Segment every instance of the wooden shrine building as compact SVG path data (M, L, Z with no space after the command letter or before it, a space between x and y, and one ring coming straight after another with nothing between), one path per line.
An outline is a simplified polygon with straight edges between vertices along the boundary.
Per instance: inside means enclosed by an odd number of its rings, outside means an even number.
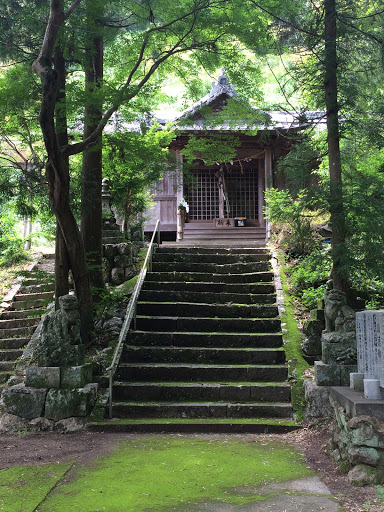
M200 137L208 137L232 134L238 137L239 145L236 149L236 156L227 162L216 162L212 165L208 165L202 160L196 159L189 171L191 176L187 181L183 180L181 172L167 173L162 181L154 185L152 191L155 205L146 215L145 232L152 232L157 219L161 220L161 230L168 240L185 240L244 239L264 242L268 236L268 228L264 213L264 194L267 187L285 188L284 176L275 174L276 162L291 150L293 133L303 129L314 122L322 122L323 112L306 112L306 118L299 120L291 113L281 112L262 112L248 105L249 111L253 113L250 120L238 119L216 123L212 122L216 112L220 112L229 101L244 106L226 77L223 69L222 75L213 83L210 93L188 109L173 118L157 120L162 124L172 121L178 134L170 148L175 154L177 163L180 169L184 165L182 152L191 134ZM186 223L181 226L178 209L185 199L189 209Z

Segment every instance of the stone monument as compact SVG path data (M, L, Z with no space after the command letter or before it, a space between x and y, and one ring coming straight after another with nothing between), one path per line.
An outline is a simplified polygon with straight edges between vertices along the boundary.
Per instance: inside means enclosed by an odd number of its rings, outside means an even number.
M322 361L315 361L315 376L316 384L322 386L349 386L350 380L350 374L357 371L356 331L355 312L346 303L346 297L344 293L338 290L330 289L326 291L324 299L325 329L322 334L321 338L322 350Z
M383 399L384 377L384 363L383 359L384 353L384 310L370 310L360 312L356 314L357 355L358 373L351 373L351 387L357 391L364 391L365 398L374 399Z

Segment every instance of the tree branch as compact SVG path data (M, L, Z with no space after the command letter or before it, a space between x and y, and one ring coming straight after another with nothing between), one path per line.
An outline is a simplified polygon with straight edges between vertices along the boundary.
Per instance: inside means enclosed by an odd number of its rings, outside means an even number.
M268 14L275 19L289 26L294 29L311 36L319 37L319 34L313 33L306 30L286 20L285 20L274 14L270 11L263 7L258 3L254 0L250 0L251 3L264 12Z
M78 7L82 0L75 0L73 4L70 7L65 13L64 18L65 16L65 20L68 19L75 10Z

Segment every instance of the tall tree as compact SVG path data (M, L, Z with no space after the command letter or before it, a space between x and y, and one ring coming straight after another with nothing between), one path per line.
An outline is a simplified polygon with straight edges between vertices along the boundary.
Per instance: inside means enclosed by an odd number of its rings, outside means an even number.
M94 291L93 296L97 301L100 296L100 290L104 287L102 267L102 199L101 195L102 177L102 134L96 143L84 149L82 163L81 213L81 231L84 243L90 274L91 283ZM104 42L102 34L96 31L102 17L102 10L96 1L96 10L94 1L86 0L86 25L90 29L85 38L85 88L87 100L84 111L84 139L88 138L96 129L102 118L102 110L103 104L102 97L98 92L102 91Z
M339 121L338 90L337 70L338 66L337 47L337 17L335 0L324 0L324 85L327 125L327 135L330 187L330 209L332 229L332 254L333 266L332 275L334 288L347 293L349 289L348 279L346 273L343 269L343 253L345 249L345 217L343 203L343 194L342 171L340 148Z

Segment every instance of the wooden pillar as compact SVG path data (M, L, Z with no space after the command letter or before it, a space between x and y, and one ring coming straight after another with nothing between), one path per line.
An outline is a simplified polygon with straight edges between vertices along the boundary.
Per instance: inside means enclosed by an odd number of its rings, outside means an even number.
M183 219L179 216L179 212L178 208L184 196L183 175L183 157L180 150L176 150L176 160L177 164L175 181L176 185L176 214L177 236L177 240L182 240L184 236L184 229L185 217L183 214Z
M265 181L265 190L272 187L273 186L272 163L272 151L270 148L266 148L264 154L264 159ZM266 235L266 242L269 240L270 236L270 223L268 219L268 218L265 219Z
M260 228L265 226L264 207L264 197L265 183L265 179L264 160L260 159L258 161L258 219Z

